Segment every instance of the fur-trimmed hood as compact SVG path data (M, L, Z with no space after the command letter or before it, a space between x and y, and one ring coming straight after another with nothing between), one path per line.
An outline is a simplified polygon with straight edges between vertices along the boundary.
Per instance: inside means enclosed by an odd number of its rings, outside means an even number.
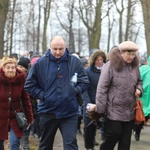
M118 48L119 47L116 47L110 51L109 58L110 62L116 71L120 72L125 64L126 64L122 58L120 54L120 52ZM131 64L134 69L135 67L139 66L139 60L137 56L136 55L132 63Z

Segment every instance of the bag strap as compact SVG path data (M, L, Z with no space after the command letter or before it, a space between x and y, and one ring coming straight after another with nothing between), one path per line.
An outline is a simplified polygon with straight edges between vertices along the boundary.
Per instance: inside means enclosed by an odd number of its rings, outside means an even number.
M9 102L11 106L13 111L14 111L15 114L16 112L16 111L12 102L11 96L11 92L8 92L8 89L6 85L4 84L5 89L7 93L8 99Z

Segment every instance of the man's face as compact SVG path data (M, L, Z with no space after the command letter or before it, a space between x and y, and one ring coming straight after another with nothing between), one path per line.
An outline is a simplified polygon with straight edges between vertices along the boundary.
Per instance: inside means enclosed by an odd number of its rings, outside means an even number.
M50 48L52 55L56 58L61 58L61 55L62 57L65 51L66 47L65 41L61 38L54 38L51 42Z

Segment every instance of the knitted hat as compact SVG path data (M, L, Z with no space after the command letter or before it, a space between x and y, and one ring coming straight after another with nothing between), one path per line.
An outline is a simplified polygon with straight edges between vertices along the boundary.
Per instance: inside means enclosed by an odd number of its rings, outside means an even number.
M79 60L81 61L83 65L88 64L88 60L84 57Z
M18 63L18 65L20 65L27 69L28 69L28 68L30 61L29 59L25 57L21 57Z
M17 61L18 59L18 54L16 53L12 53L10 56L10 58L16 58Z
M120 43L118 47L119 47L119 50L126 51L138 51L138 47L134 42L130 41L125 41L121 43Z
M35 57L34 56L31 60L31 65L32 65L41 57L39 56Z

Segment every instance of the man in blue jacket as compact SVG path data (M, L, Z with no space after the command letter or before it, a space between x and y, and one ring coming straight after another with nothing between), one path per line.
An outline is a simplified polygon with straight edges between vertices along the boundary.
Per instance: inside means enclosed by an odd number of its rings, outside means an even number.
M32 96L40 100L38 104L38 112L40 116L40 121L41 137L40 141L39 150L53 150L53 144L56 132L58 128L59 128L62 135L63 141L64 150L78 150L77 142L76 138L77 126L78 117L77 119L78 108L77 95L83 93L87 88L89 84L88 78L85 73L83 66L80 60L74 56L70 54L66 47L66 43L62 36L56 36L51 39L50 44L50 48L43 57L37 60L37 61L31 68L26 81L25 86L26 91ZM76 85L71 85L71 77L77 72L77 81Z

